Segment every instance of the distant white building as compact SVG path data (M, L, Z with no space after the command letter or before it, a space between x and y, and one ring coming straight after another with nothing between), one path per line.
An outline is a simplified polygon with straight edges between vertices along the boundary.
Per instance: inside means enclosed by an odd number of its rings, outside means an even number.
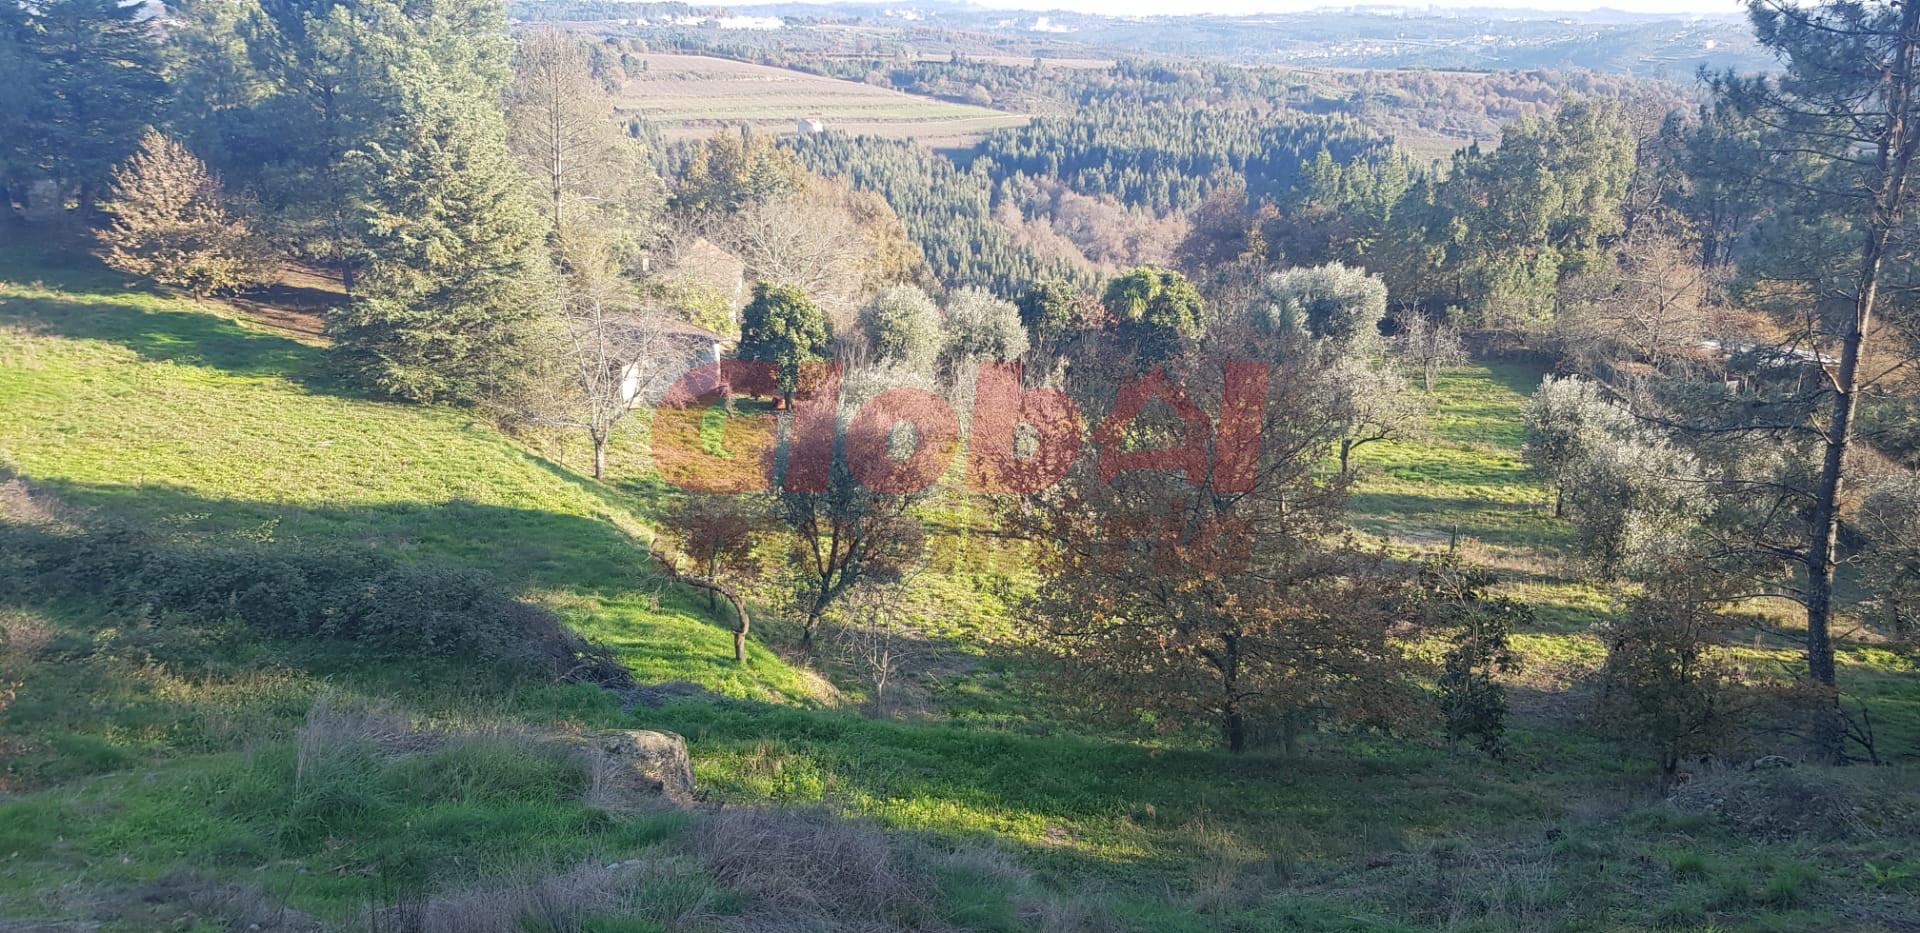
M726 353L727 339L706 329L685 322L635 316L625 322L630 328L650 330L665 338L672 361L640 360L620 366L620 392L622 401L631 404L654 404L675 378L696 367L720 364ZM636 346L647 342L635 339Z
M797 132L802 135L820 134L826 132L826 126L821 119L814 117L804 117L797 121Z

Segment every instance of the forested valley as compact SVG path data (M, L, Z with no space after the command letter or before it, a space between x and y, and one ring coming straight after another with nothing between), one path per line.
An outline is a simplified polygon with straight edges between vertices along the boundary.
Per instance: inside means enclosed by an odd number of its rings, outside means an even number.
M479 0L0 0L0 931L883 931L1920 930L1920 256L1920 0L1749 3L1749 28L1769 67L1654 78L1607 72L1309 68L1208 55L1024 60L1017 32L886 31L859 13L766 16L672 4ZM887 46L890 35L951 37L950 55Z

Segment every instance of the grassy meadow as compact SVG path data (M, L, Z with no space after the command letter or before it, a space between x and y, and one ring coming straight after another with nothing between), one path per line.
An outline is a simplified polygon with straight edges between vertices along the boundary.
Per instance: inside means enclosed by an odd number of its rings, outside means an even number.
M950 498L929 509L933 561L918 588L920 652L892 716L872 716L857 678L793 652L777 605L762 606L749 665L733 665L728 621L648 571L643 547L660 504L639 422L615 443L608 482L586 480L582 445L511 438L470 413L374 401L340 387L314 343L236 318L228 308L150 292L93 266L13 245L0 262L0 521L131 524L186 549L234 544L362 552L481 569L609 647L642 685L671 684L663 703L628 708L600 687L543 683L453 661L398 657L337 641L275 640L220 626L178 625L89 598L20 599L0 612L0 930L435 929L616 931L882 929L1010 931L1915 930L1920 872L1911 768L1710 773L1667 801L1638 751L1586 729L1582 680L1605 654L1596 633L1618 595L1577 579L1568 527L1552 518L1548 492L1520 461L1520 406L1541 373L1520 364L1473 365L1445 375L1429 435L1366 447L1353 525L1401 554L1459 546L1540 613L1511 688L1516 714L1504 761L1446 745L1419 723L1396 735L1312 735L1290 756L1271 746L1232 757L1189 735L1081 717L1053 691L1018 637L1022 599L1035 586L1016 545L980 533L980 506ZM686 736L706 805L689 809L606 805L578 761L531 737L602 728L666 729ZM1920 747L1920 693L1911 665L1869 645L1847 645L1843 678L1873 704L1881 741L1895 752ZM1793 646L1758 635L1738 648L1762 665ZM540 905L583 886L601 892L570 914ZM510 888L525 896L509 903L471 893Z

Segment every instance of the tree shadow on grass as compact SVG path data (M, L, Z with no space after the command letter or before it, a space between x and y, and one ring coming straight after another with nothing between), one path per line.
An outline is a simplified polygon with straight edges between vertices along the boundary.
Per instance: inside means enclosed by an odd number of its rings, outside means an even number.
M99 484L22 477L38 501L56 503L53 513L78 525L77 534L100 534L120 527L135 530L174 550L210 549L335 555L362 554L397 563L437 563L486 572L504 589L550 607L580 633L605 645L646 680L690 679L729 695L777 697L800 703L814 698L808 683L756 639L749 642L750 666L744 669L733 661L731 615L709 611L694 592L668 585L647 558L644 548L608 521L571 514L460 501L321 507L267 501L212 498L170 486Z
M1158 876L1178 880L1220 826L1260 850L1302 858L1343 859L1420 839L1557 816L1557 811L1496 766L1410 741L1367 736L1312 737L1296 757L1262 749L1240 757L1205 748L1155 747L1119 739L1064 734L1025 736L988 728L889 721L766 699L684 701L622 714L614 704L584 704L579 698L531 691L500 699L500 711L538 721L577 717L594 725L672 729L690 738L703 781L723 800L840 804L900 828L999 839L1044 866L1127 879ZM604 632L637 667L699 682L733 673L724 621L706 615L693 595L654 590L630 541L606 523L582 517L474 504L321 508L210 499L174 489L53 482L34 484L92 521L132 521L154 530L170 547L371 548L399 559L433 559L474 566L535 586L635 599L664 596L661 611L621 615L633 630ZM389 677L397 664L424 681L459 681L459 658L436 666L366 653L368 677ZM467 693L476 701L491 700L494 681L471 677ZM318 656L315 673L352 668ZM681 614L708 623L703 627L674 621ZM258 532L265 517L274 518L270 535Z
M1397 492L1388 493L1358 492L1350 498L1349 516L1356 525L1377 532L1422 536L1444 543L1454 532L1484 543L1522 548L1562 549L1571 546L1573 530L1532 504L1465 497L1435 496Z
M212 498L178 487L155 484L96 484L24 477L34 490L88 516L89 522L117 522L188 545L215 547L277 547L362 550L401 560L435 560L486 571L510 586L528 589L563 589L594 596L615 597L641 593L652 578L643 550L610 522L564 513L461 501L320 507L273 501Z
M210 309L198 311L190 302L129 281L88 257L64 252L40 253L17 247L0 250L0 321L15 322L31 330L77 340L95 340L119 345L148 360L207 367L242 376L286 378L314 392L364 398L331 374L323 351L282 336L251 329Z
M999 730L871 719L847 711L803 710L744 702L680 703L635 713L635 724L686 734L711 792L726 800L840 804L894 826L956 837L989 837L1010 845L1044 868L1124 879L1178 881L1193 862L1207 858L1208 837L1225 833L1247 849L1290 860L1341 860L1393 850L1415 839L1436 838L1527 821L1549 822L1561 815L1552 799L1529 791L1498 762L1412 741L1329 735L1309 738L1292 757L1267 748L1236 755L1213 749L1154 747L1128 741L1071 735L1032 737Z

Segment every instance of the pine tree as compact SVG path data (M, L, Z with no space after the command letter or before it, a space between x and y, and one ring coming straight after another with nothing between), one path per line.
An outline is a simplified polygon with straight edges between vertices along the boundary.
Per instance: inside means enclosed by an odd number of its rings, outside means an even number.
M32 52L37 30L26 8L15 2L0 3L0 104L0 166L0 202L25 201L25 190L15 191L32 178L35 162L29 144L31 123L40 97L31 91L41 85L43 64Z
M170 110L165 121L174 135L227 178L250 176L263 151L269 151L267 135L283 135L298 129L279 122L267 126L253 118L259 105L276 90L251 57L248 38L259 10L258 0L169 0L163 70L171 93Z
M1804 606L1806 678L1821 699L1814 739L1823 759L1844 761L1848 731L1840 706L1835 634L1840 567L1848 560L1844 529L1853 494L1859 416L1864 403L1894 391L1916 360L1911 244L1920 214L1920 0L1881 3L1748 4L1760 44L1781 59L1781 73L1748 77L1723 76L1712 82L1717 104L1734 130L1754 128L1753 148L1736 139L1731 151L1757 153L1741 166L1766 200L1771 215L1754 232L1744 260L1753 279L1771 283L1785 299L1770 307L1785 335L1775 352L1818 351L1813 379L1772 399L1741 399L1737 412L1705 407L1682 413L1687 433L1717 446L1736 435L1766 454L1745 465L1725 498L1741 516L1736 539L1754 560L1776 561L1783 592Z
M258 282L266 272L268 257L253 227L242 213L233 209L218 180L195 155L171 139L149 129L135 155L113 173L112 194L99 205L112 221L96 234L104 249L103 259L114 268L188 290L201 296Z
M498 391L517 368L528 348L521 335L537 314L534 285L544 266L539 247L544 228L507 153L501 116L488 101L469 99L424 100L413 111L401 114L390 137L357 154L351 163L364 193L354 208L365 220L364 241L372 258L349 306L328 324L351 368L367 384L386 393L415 400L476 402Z
M9 3L0 18L0 103L0 161L7 188L19 191L37 181L52 181L63 195L76 197L84 207L104 186L113 167L130 155L160 104L164 88L159 76L156 48L143 17L144 4L123 5L117 0L50 0L30 7Z
M253 67L265 90L254 103L216 122L223 141L210 152L247 152L244 166L285 233L310 257L335 269L353 293L374 246L367 234L378 221L380 195L370 192L366 161L376 149L388 154L409 145L408 134L418 134L419 112L437 101L481 101L496 114L482 118L482 135L502 136L497 108L510 74L511 41L506 33L504 4L498 0L258 0L258 14L246 17L241 29ZM180 104L210 110L220 106L218 96ZM205 95L219 83L202 82L185 88Z
M523 364L545 262L539 247L545 228L509 155L500 101L508 80L511 48L500 3L350 1L304 12L275 1L264 8L273 27L257 44L283 86L277 105L302 114L322 152L293 154L281 171L281 184L305 178L314 182L315 194L290 205L311 217L315 234L332 240L322 251L341 265L351 301L328 322L346 368L371 389L413 400L475 402L494 396ZM325 151L338 151L338 162L318 157Z

